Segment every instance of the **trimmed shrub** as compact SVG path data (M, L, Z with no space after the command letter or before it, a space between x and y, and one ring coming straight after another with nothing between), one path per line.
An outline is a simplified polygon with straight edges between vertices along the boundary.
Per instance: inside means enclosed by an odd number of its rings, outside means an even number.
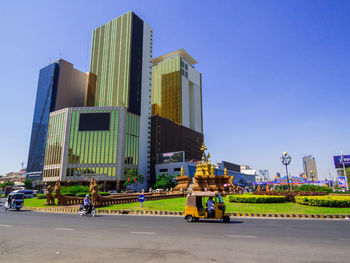
M108 192L98 192L99 195L104 196L108 196L111 194Z
M89 193L89 187L87 186L80 186L76 185L78 186L61 187L61 194L69 196L75 196L75 194L80 193Z
M46 199L46 194L37 194L37 199Z
M268 195L281 196L285 196L287 202L288 201L295 202L295 196L320 196L327 195L327 193L323 192L306 192L295 190L297 191L254 191L253 193L256 195Z
M327 195L329 196L296 196L295 198L295 202L304 205L314 206L331 207L350 207L350 196L331 196Z
M297 190L304 192L318 192L329 193L333 192L332 188L330 187L316 185L312 185L304 184L305 185L297 186L296 189ZM295 187L294 185L293 187Z
M281 196L265 195L248 195L242 194L244 195L233 195L229 196L229 202L246 203L280 203L286 201L286 200L285 196Z
M75 197L84 197L88 194L91 194L88 192L84 192L80 193L77 193L76 192Z

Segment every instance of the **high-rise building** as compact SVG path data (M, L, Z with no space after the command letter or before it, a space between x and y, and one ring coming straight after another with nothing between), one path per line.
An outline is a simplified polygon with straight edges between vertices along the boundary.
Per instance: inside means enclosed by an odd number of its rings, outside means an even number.
M40 70L33 120L28 158L27 167L27 178L37 181L41 179L43 169L48 125L50 112L62 109L66 107L83 106L85 105L88 98L86 96L86 90L94 90L94 75L89 73L84 73L78 70L74 69L73 64L61 59L49 65Z
M309 179L313 179L318 180L318 175L317 171L315 158L311 155L307 155L309 156L305 156L302 158L303 164L304 173L306 174L308 180Z
M198 62L190 56L184 49L181 49L153 59L153 65L152 72L153 76L152 91L152 115L158 115L168 119L180 125L187 127L200 133L203 133L202 100L202 96L201 73L197 71L194 66Z
M128 112L135 114L139 116L139 123L134 128L140 127L138 149L139 157L138 170L146 177L146 182L149 176L150 148L151 107L152 75L152 54L153 32L152 28L131 11L99 27L93 31L90 67L90 71L97 76L95 94L89 93L88 98L94 97L94 106L100 107L111 106L124 106Z
M139 156L140 116L136 114L128 112L124 107L74 107L52 112L50 116L43 177L43 182L54 182L58 180L65 181L76 182L89 180L93 177L100 182L105 182L110 185L108 188L113 189L120 187L120 182L124 180L124 173L125 169L139 168Z
M155 183L156 179L156 172L155 167L159 154L173 152L184 151L185 161L197 161L201 159L202 155L202 151L200 150L203 140L203 134L191 129L184 126L178 124L166 118L158 116L152 116L152 120L151 123L152 127L151 140L151 179L150 177L151 184Z

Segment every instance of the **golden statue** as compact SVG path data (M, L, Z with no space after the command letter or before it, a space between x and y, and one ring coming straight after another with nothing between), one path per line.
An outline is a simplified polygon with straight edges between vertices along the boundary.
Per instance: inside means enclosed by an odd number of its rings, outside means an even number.
M98 189L98 185L95 179L93 178L92 177L89 187L89 189L91 193L91 199L95 207L99 206L99 200Z
M57 200L58 200L57 205L62 206L60 205L65 205L64 198L64 197L60 192L61 188L60 181L58 181L55 183L54 190L55 191Z
M52 188L50 184L47 188L46 201L47 199L47 201L45 205L55 205L54 199L55 199L53 195L52 194Z

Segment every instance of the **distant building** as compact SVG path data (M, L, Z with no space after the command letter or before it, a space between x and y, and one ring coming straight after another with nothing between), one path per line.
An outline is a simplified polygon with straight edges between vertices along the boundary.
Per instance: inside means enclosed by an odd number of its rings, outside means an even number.
M0 184L7 181L18 183L23 183L25 181L26 173L26 169L21 169L20 171L16 172L11 172L5 175L2 175L0 178Z
M318 180L318 175L317 171L315 158L311 155L307 155L309 156L305 156L302 158L303 164L304 173L306 174L307 178L308 179L313 179Z
M281 178L281 173L280 172L276 172L276 176L279 178Z
M257 173L255 169L250 169L252 168L248 165L240 165L240 167L241 173L249 175L252 175L257 176Z
M83 107L85 104L87 99L85 95L88 89L93 89L95 78L93 74L85 73L75 69L74 70L73 64L61 59L49 65L40 70L35 105L32 127L27 166L27 177L32 180L41 180L44 162L46 139L50 113L67 107Z
M265 170L260 170L258 171L258 175L256 179L258 181L267 181L269 178L269 170L267 169L263 169Z

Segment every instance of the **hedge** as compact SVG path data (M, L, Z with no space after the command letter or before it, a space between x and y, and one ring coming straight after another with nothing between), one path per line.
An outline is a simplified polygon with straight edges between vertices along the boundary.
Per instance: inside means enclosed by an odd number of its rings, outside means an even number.
M87 194L90 195L91 198L91 194L90 192L86 192L84 193L78 193L74 195L77 197L85 197ZM111 194L108 192L99 192L97 193L101 196L108 196Z
M295 202L304 205L314 206L331 207L350 207L350 196L296 196L295 198Z
M254 191L253 194L256 195L266 195L281 196L285 196L286 200L286 201L290 201L295 202L295 196L320 196L327 195L327 193L323 192L306 192L295 190L297 191Z
M286 201L286 197L284 196L263 195L248 195L242 194L244 195L233 195L229 196L229 202L246 203L280 203Z
M90 196L90 193L88 192L80 192L82 193L77 193L76 192L75 197L85 197L88 193Z
M46 199L46 194L37 194L37 199Z

